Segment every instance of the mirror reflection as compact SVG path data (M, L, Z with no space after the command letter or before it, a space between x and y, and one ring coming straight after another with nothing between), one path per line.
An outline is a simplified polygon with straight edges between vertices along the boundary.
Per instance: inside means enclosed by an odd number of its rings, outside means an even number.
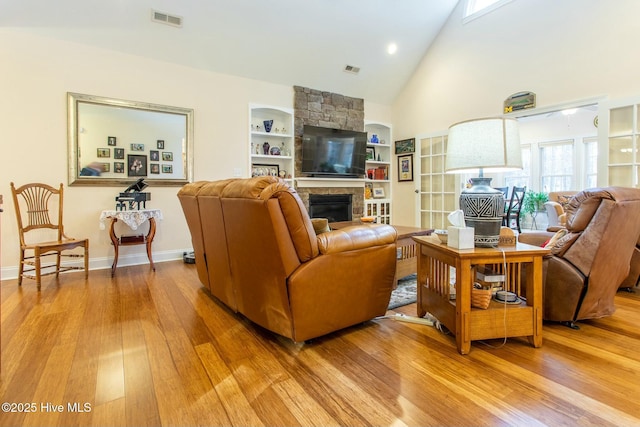
M69 130L69 185L123 185L143 177L153 185L182 185L192 180L192 132L193 110L189 109L93 96L73 93L68 93Z

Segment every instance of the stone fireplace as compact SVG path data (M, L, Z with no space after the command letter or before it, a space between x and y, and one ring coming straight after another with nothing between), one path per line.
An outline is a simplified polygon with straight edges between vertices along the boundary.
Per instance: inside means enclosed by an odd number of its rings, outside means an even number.
M302 177L301 169L302 157L302 137L304 125L309 125L346 130L364 131L364 100L359 98L353 98L338 94L301 87L294 85L294 112L295 158L295 177ZM317 183L312 186L301 186L299 180L296 190L308 211L310 209L309 198L311 194L330 195L351 195L351 219L356 220L363 216L364 210L364 190L363 185L349 183L349 179L345 179L336 184L336 179L326 186Z

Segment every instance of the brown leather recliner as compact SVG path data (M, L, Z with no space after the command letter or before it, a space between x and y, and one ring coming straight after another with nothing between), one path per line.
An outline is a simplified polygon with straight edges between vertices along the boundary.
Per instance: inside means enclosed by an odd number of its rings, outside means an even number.
M615 310L614 297L620 284L629 273L631 258L640 234L640 189L617 187L607 187L584 190L575 195L568 204L566 226L568 233L551 248L551 252L544 260L544 320L567 322L573 327L575 321L612 315ZM535 233L527 233L519 236L520 241L526 243L534 243Z
M198 275L202 283L217 298L230 308L269 330L298 342L317 337L385 314L390 299L396 267L396 230L388 225L367 226L359 225L316 235L306 210L296 191L275 176L207 182L197 182L185 185L178 193L192 238Z
M628 275L619 286L620 289L625 289L631 291L632 287L637 287L640 283L640 236L638 236L635 249L631 258L630 270Z

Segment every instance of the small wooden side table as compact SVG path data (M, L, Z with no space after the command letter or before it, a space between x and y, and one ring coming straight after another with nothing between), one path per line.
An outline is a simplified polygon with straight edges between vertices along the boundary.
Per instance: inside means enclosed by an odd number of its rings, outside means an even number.
M114 248L114 260L111 269L111 275L114 276L117 266L120 246L139 245L145 244L148 259L153 272L155 268L152 257L152 244L156 231L156 219L162 219L162 212L158 209L141 209L126 211L106 210L102 212L100 217L101 229L105 229L104 222L106 219L110 219L109 235ZM114 229L115 225L119 220L123 222L133 230L137 230L140 225L147 221L149 222L149 229L146 235L121 236L117 236Z
M478 340L511 337L526 336L531 345L539 348L542 344L542 257L550 251L540 247L519 243L514 247L455 249L440 242L435 236L413 238L419 246L418 272L417 313L420 318L428 312L434 316L455 335L457 348L460 354L468 354L472 340ZM507 304L491 301L487 309L471 308L471 294L475 276L476 266L488 266L505 276L505 290L526 296L526 301L522 300L516 304ZM450 299L450 283L455 283L456 299Z

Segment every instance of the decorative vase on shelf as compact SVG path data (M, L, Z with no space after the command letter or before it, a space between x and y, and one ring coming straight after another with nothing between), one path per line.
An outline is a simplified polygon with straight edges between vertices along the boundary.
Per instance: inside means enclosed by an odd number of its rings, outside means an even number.
M375 134L373 134L371 138L371 143L378 143L379 141L378 136Z
M262 123L264 123L264 127L266 132L271 132L272 127L273 123L273 120L266 120Z
M263 145L263 154L268 155L269 153L270 144L268 142L264 142Z

